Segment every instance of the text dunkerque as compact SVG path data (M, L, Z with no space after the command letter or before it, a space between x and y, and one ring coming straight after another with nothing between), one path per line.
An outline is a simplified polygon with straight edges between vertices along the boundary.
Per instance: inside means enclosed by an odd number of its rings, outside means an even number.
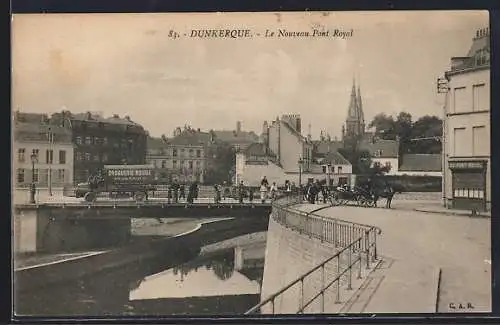
M274 30L266 29L264 33L257 33L249 29L193 29L186 35L192 38L250 38L254 37L275 38L301 38L316 37L318 38L325 37L346 39L353 36L353 30L351 29L345 30L337 28L336 29L326 30L312 29L310 30L300 31L284 29L278 29Z

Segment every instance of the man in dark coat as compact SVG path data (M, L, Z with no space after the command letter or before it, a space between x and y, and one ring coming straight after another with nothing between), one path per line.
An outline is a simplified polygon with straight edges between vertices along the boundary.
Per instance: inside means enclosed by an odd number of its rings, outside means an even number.
M239 203L243 203L243 200L245 188L243 183L243 179L238 186L238 191Z

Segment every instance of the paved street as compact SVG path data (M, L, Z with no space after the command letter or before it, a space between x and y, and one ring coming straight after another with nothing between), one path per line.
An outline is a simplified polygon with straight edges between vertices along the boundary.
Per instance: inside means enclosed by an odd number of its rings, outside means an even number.
M407 202L395 200L392 209L349 207L343 206L328 208L317 213L321 215L380 227L384 233L378 238L378 248L381 255L390 259L393 263L384 273L385 279L380 285L371 299L364 307L364 312L434 312L438 270L442 269L440 304L439 312L467 311L472 312L491 311L491 259L490 220L485 218L472 218L441 214L432 214L413 211L413 207L427 204L421 201ZM449 304L470 303L475 307L467 310L453 310ZM302 205L303 209L310 210L312 206Z

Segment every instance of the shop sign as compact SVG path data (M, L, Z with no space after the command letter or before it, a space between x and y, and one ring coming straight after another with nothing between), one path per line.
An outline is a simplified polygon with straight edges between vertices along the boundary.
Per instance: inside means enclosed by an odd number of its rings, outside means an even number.
M485 162L483 161L449 161L449 168L452 169L483 169L485 166Z

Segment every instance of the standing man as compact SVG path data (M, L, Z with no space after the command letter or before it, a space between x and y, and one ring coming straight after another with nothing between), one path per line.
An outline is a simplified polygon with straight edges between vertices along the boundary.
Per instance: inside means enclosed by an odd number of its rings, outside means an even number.
M238 189L239 203L243 203L244 192L245 190L243 182L243 180L241 180L239 186L238 184Z
M185 192L185 184L180 184L179 189L180 189L179 193L180 191L179 195L179 199L181 198L186 199Z

